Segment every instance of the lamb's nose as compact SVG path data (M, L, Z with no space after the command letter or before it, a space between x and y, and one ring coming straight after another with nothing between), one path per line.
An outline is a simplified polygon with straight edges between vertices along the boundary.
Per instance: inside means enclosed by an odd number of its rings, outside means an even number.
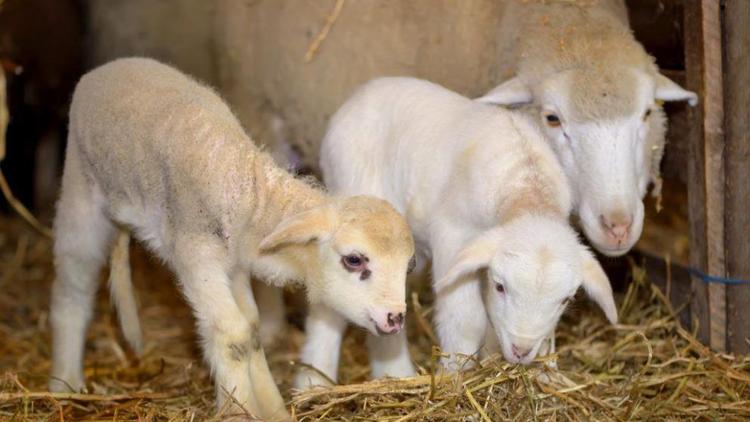
M389 327L394 327L398 329L400 329L402 325L404 320L404 316L403 312L398 312L400 313L394 314L389 312L387 315L387 319Z
M515 357L519 359L522 359L527 356L531 352L532 348L530 347L520 347L516 345L512 345L512 351Z

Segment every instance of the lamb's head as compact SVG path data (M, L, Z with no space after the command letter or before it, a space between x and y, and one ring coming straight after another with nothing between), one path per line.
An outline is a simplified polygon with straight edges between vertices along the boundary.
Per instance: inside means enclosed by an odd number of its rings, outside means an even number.
M533 360L544 340L552 334L564 310L581 286L602 309L610 322L617 323L617 313L609 281L596 259L579 241L575 232L568 226L566 221L534 216L524 216L482 234L471 242L459 253L445 276L440 279L436 286L438 294L444 289L448 290L468 276L479 274L483 287L483 296L488 317L500 343L504 357L511 362L527 364Z
M405 282L407 273L414 263L414 245L410 230L404 218L387 201L365 196L357 196L333 200L327 204L293 216L283 221L260 244L261 254L275 254L280 264L295 269L291 276L304 280L311 303L322 303L339 312L351 321L377 335L396 333L402 328L406 311Z
M569 179L583 230L596 249L609 256L616 256L627 252L640 237L644 214L643 199L650 181L659 184L659 163L663 151L666 120L660 104L664 101L688 101L692 106L697 100L696 94L686 90L649 67L642 69L613 65L607 68L597 67L566 70L549 75L533 84L518 77L508 80L478 100L487 103L516 106L528 103L538 118Z

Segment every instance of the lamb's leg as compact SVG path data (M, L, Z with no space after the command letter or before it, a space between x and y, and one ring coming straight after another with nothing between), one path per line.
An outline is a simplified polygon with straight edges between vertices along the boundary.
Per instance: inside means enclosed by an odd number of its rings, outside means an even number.
M442 352L451 355L442 359L443 364L450 372L474 366L470 361L466 361L457 355L474 355L480 349L487 325L487 321L481 296L480 280L474 276L469 279L466 279L438 294L436 298L436 307L435 322Z
M554 332L550 336L543 341L539 351L539 356L547 356L555 353L556 349L555 344L555 337L556 339ZM557 369L557 359L547 360L546 365L551 369Z
M250 326L250 346L248 350L250 362L250 376L255 396L263 418L272 421L287 420L291 419L285 408L285 404L269 369L261 341L259 328L260 324L258 308L250 285L250 280L247 274L239 272L232 277L232 290L236 301Z
M411 360L408 348L408 342L405 328L403 329L399 333L387 336L375 336L368 333L368 347L372 376L373 378L392 377L407 377L414 376L416 372Z
M107 255L114 232L114 226L102 211L103 199L80 173L79 161L72 151L67 159L62 193L55 218L55 243L54 248L56 279L52 287L50 318L52 333L52 367L49 387L51 391L61 392L78 391L84 388L83 355L86 330L91 319L99 272Z
M410 377L416 375L416 371L412 362L408 348L408 340L406 332L406 326L397 334L389 336L375 336L368 333L368 349L370 361L371 372L372 378L393 377ZM427 258L420 256L417 260L417 265L411 274L407 276L407 284L412 285L422 282L429 278L427 271Z
M260 335L263 346L267 348L274 344L276 340L282 336L285 330L286 324L286 320L282 289L257 280L253 280L252 285L253 294L257 299L258 309L261 316L260 325Z
M174 266L185 295L192 307L196 316L198 332L201 339L205 358L211 368L216 387L217 408L221 409L232 395L236 404L227 406L233 414L248 412L254 416L263 417L255 397L250 375L250 355L256 343L250 323L241 310L233 294L223 255L222 245L216 245L210 238L179 238L175 254Z
M492 355L501 351L501 348L498 337L495 332L492 326L488 324L486 332L484 339L484 345L481 350L480 354L480 358L484 359Z
M435 324L442 352L450 355L441 360L448 371L455 371L473 366L473 364L457 355L473 355L478 352L482 344L486 333L488 322L482 297L481 282L479 276L470 276L456 282L436 294L435 307ZM440 242L436 242L433 251L433 280L439 280L448 270L458 252L458 248L465 243L464 238L465 234L446 231L440 237Z
M123 335L126 340L138 356L142 356L143 348L143 340L141 331L137 305L132 281L129 254L130 236L128 231L120 229L116 237L110 257L110 274L109 281L111 298L116 307Z
M337 381L337 376L342 338L347 325L346 319L335 311L322 304L315 304L310 306L309 314L306 321L306 337L301 353L301 361L317 369L333 381ZM295 387L299 389L305 389L318 385L327 385L331 383L316 371L309 368L301 367L295 378Z

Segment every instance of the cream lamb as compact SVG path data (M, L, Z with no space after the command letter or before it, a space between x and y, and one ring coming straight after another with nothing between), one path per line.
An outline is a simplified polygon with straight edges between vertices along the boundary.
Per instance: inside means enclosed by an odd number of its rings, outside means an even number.
M289 419L285 406L270 373L259 338L258 310L248 280L252 274L279 287L296 280L305 285L309 302L324 304L374 334L399 331L405 310L405 275L414 247L406 221L386 201L366 196L332 197L285 172L253 144L225 103L213 91L170 67L149 59L131 58L113 61L86 74L75 89L70 112L70 128L61 193L54 226L57 279L53 286L51 305L53 355L51 391L79 390L84 387L83 354L85 331L91 318L98 273L114 239L117 245L113 258L113 292L129 321L136 320L128 279L127 256L128 230L175 271L180 287L194 311L203 350L216 384L217 407L232 393L235 403L254 415L267 420ZM130 327L129 340L139 339L138 326Z
M407 216L420 257L432 259L433 286L436 293L435 321L441 349L451 355L442 362L455 371L461 364L457 354L472 355L480 350L488 327L498 336L504 356L512 362L529 363L542 348L544 340L553 336L558 318L581 285L600 306L613 324L617 315L609 281L590 251L582 245L568 221L572 198L562 168L538 129L524 115L481 104L426 81L408 78L384 78L371 81L358 90L333 117L321 151L321 165L328 188L339 194L368 194L386 199ZM344 316L324 305L315 305L307 321L307 337L301 359L336 380L338 349L345 324ZM403 330L398 336L369 339L373 376L406 376L414 373ZM302 369L295 382L301 388L326 382L317 373Z

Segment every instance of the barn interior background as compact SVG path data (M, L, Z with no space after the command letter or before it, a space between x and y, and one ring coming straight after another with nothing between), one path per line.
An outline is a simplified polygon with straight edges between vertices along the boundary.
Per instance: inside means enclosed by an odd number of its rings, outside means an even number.
M659 213L655 201L649 204L643 239L629 257L607 262L622 298L620 310L631 329L607 330L602 319L585 307L567 318L561 334L562 370L574 383L561 393L528 381L524 371L496 361L473 375L444 385L429 377L404 384L363 384L296 397L297 414L306 417L353 418L365 408L373 415L420 418L453 416L614 418L677 415L750 416L750 376L743 355L750 351L750 318L743 310L750 302L750 285L735 281L750 280L750 139L750 58L750 2L743 0L628 0L633 32L669 77L699 94L702 103L694 110L681 104L665 106L669 114L668 145L662 167L664 186ZM505 3L497 0L372 2L359 1L183 0L6 0L0 2L0 59L5 73L9 122L2 168L12 192L48 226L61 170L68 102L77 79L86 70L119 56L142 55L161 59L218 88L256 140L272 150L299 156L299 166L316 173L317 149L330 113L362 82L379 75L410 75L426 78L468 96L478 96L512 73L501 59L507 36L498 25ZM0 244L0 370L3 374L0 417L15 415L35 418L58 413L66 417L133 415L210 417L211 392L194 343L189 312L170 283L172 276L141 252L135 254L135 274L149 347L139 362L123 348L104 294L92 331L98 332L91 363L95 393L71 404L58 402L54 397L22 395L44 388L48 371L47 296L52 274L48 240L22 223L4 198ZM417 292L412 346L426 375L433 369L429 323L429 292ZM298 347L303 309L289 310L293 334L271 359L274 370L289 379ZM342 380L354 382L365 381L368 372L354 339L345 353ZM294 151L277 144L280 135L264 129L278 116L288 123L285 134ZM694 340L692 334L715 352L731 352L732 356L712 353ZM615 406L612 397L622 399L623 406Z

